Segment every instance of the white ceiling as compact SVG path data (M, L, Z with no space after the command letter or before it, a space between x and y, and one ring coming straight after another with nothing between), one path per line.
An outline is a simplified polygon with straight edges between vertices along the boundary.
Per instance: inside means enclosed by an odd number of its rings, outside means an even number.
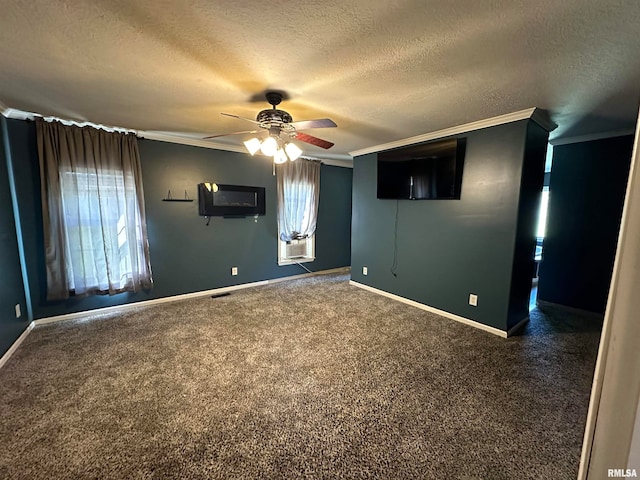
M254 119L258 111L269 106L261 95L267 89L283 89L291 97L279 106L298 120L330 117L339 128L305 131L335 143L330 151L302 144L308 154L321 157L323 152L342 159L352 151L533 107L547 110L558 127L551 136L557 138L634 129L640 95L640 0L398 0L392 1L356 0L241 1L235 0L110 0L15 0L3 2L0 20L0 102L10 108L68 119L139 130L169 132L194 137L250 129L252 124L220 115L221 111ZM216 138L217 143L241 144L242 136Z

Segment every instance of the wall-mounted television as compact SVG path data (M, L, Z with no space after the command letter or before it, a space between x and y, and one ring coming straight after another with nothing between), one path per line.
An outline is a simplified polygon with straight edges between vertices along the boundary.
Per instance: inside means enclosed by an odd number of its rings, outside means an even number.
M461 195L462 177L466 142L464 138L455 138L395 149L378 153L377 172L377 199L398 199L421 200L446 199L460 199Z
M244 186L210 183L199 183L198 189L199 214L202 216L226 216L230 217L252 215L265 215L265 187Z

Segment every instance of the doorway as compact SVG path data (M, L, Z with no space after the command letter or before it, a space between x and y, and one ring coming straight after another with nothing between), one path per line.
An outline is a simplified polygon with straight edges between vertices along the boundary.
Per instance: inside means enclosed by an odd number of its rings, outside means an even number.
M536 229L536 243L534 255L534 269L532 281L532 285L529 304L529 312L537 307L538 277L539 267L543 259L543 246L546 229L548 209L550 177L551 173L553 152L553 146L548 144L546 156L543 186L540 199L540 203Z

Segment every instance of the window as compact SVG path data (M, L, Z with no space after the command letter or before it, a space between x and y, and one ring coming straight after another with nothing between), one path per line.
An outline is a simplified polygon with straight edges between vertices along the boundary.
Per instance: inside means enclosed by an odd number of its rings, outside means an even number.
M278 265L315 261L315 235L319 196L320 162L303 159L298 159L297 161L280 164L276 168L278 195Z
M98 183L98 175L85 169L77 171L61 171L61 196L64 214L67 284L69 291L80 292L91 290L102 292L109 290L111 277L111 288L116 291L124 291L133 283L131 237L126 226L125 215L128 210L134 210L134 229L140 229L140 217L135 204L127 203L126 198L135 198L135 190L132 176L129 175L126 183L124 173L112 170L103 172ZM111 261L104 262L105 251L110 253ZM127 195L122 194L126 189Z
M307 237L295 230L291 235L291 240L285 241L281 239L278 241L279 250L278 265L309 262L315 260L315 248L314 235ZM301 225L308 225L312 214L312 204L308 199L312 198L314 185L308 182L304 182L296 188L290 188L286 190L286 194L284 200L286 210L299 216ZM304 231L304 226L299 229Z
M102 294L115 294L127 291L135 291L152 286L152 280L145 220L144 200L137 140L134 135L45 121L36 117L36 128L41 174L43 220L47 282L47 300L66 299L71 295Z

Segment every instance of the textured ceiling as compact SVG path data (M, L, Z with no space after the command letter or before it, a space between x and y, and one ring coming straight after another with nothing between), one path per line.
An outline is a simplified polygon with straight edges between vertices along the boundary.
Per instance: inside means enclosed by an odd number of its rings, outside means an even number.
M0 102L6 107L76 120L147 131L165 131L194 137L250 129L250 123L219 115L224 111L253 119L260 109L270 107L259 95L267 89L285 90L290 98L280 105L297 120L330 117L339 128L306 131L336 143L329 151L305 145L307 154L344 156L352 151L532 107L547 110L558 127L551 136L557 138L630 129L634 128L640 95L640 2L636 0L452 0L448 1L414 0L377 1L365 0L280 1L196 0L186 1L96 0L3 0L0 26ZM217 143L240 144L242 136L216 138Z

